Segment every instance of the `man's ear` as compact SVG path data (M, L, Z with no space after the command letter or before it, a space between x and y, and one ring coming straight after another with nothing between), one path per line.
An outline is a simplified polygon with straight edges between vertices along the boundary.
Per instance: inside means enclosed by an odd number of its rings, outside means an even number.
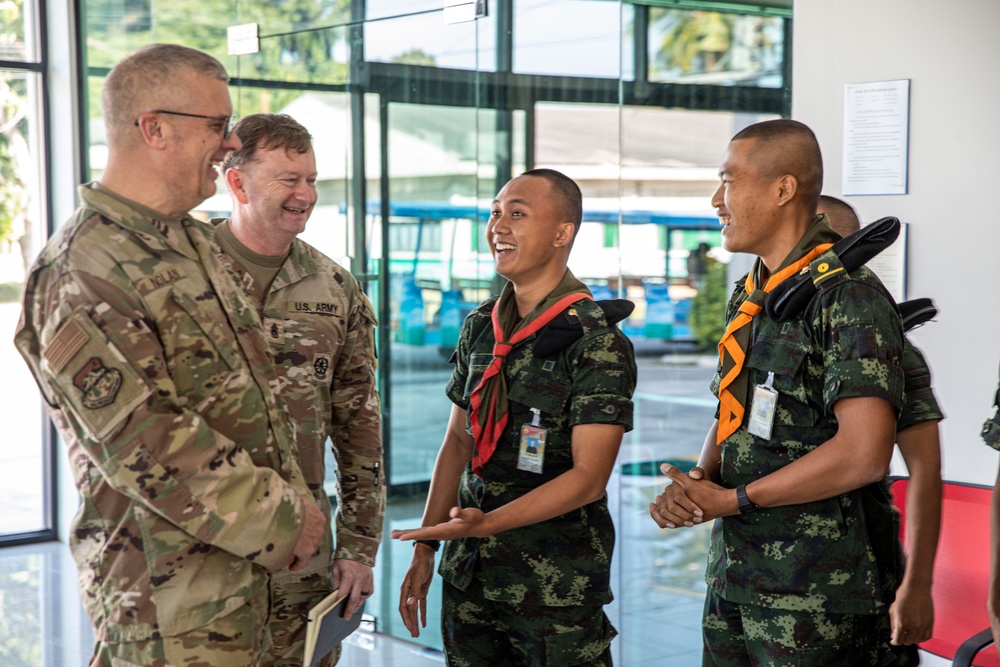
M163 150L167 144L167 135L169 131L168 127L162 123L159 116L151 112L141 114L136 123L144 142L152 148L159 150Z
M777 180L777 192L778 198L777 202L778 206L783 206L792 200L797 192L798 183L796 177L786 173Z
M568 245L572 242L574 236L575 228L574 224L570 222L559 223L559 225L554 242L554 247L562 247Z
M225 172L224 176L230 191L240 204L247 204L248 198L244 185L244 175L238 169L230 167Z

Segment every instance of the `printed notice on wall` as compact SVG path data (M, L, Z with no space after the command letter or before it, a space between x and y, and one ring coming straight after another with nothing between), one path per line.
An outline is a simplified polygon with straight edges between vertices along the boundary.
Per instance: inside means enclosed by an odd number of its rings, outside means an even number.
M894 243L870 260L866 265L870 269L875 273L897 303L905 301L907 296L906 287L906 256L908 223L901 223L899 235Z
M845 85L844 110L843 182L842 189L843 195L890 195L907 193L909 90L910 80L902 80L852 84Z

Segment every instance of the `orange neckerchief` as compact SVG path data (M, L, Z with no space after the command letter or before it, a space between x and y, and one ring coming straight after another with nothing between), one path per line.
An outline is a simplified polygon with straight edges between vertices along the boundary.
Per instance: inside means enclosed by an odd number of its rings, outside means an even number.
M763 264L759 258L754 268L747 276L744 289L749 296L739 307L718 345L719 355L722 372L718 393L719 401L719 426L717 432L717 441L719 445L739 428L744 417L747 379L744 366L748 349L753 318L762 311L765 296L779 284L808 266L811 261L831 247L832 243L822 242L802 254L801 247L816 241L839 238L826 223L826 217L822 216L815 221L798 245L783 262L781 268L769 277L762 290L754 286L753 276ZM791 260L792 256L800 255L799 259ZM822 228L816 228L822 222Z
M502 369L507 355L515 345L536 333L573 303L592 298L588 289L567 270L566 276L550 295L521 321L516 323L516 304L512 284L508 283L494 305L491 315L494 338L493 359L470 398L472 432L476 443L476 452L473 461L473 471L482 478L482 468L493 454L508 420L506 384ZM508 331L514 330L509 337L505 330L505 323Z

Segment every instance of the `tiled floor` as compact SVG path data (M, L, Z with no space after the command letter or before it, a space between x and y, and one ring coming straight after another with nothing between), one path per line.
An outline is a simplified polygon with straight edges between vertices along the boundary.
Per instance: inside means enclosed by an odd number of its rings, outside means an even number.
M47 543L39 545L13 547L0 550L0 664L4 667L85 667L88 663L93 642L91 629L80 604L75 580L76 570L65 544ZM396 665L411 667L440 667L444 661L440 653L415 644L360 629L348 639L339 664L351 667L385 667Z
M697 451L704 436L705 424L710 423L714 406L701 397L713 371L712 366L657 363L659 358L644 358L636 400L635 429L625 437L619 464L608 485L609 506L615 518L617 537L612 571L615 600L606 610L619 634L612 647L616 665L688 667L700 664L700 619L704 587L703 576L708 537L707 527L681 531L660 531L649 518L647 505L663 487L667 478L652 475L653 470L628 470L625 464L689 458ZM75 569L65 544L0 549L0 667L78 667L86 665L92 646L91 629L79 603ZM374 667L385 665L416 667L441 664L440 648L439 581L437 577L429 595L427 628L412 643L397 614L399 587L413 551L410 544L386 540L380 549L375 574L375 594L365 610L375 617L375 632L353 634L339 664L349 667ZM392 501L387 509L385 531L418 525L423 507L422 499L408 502Z

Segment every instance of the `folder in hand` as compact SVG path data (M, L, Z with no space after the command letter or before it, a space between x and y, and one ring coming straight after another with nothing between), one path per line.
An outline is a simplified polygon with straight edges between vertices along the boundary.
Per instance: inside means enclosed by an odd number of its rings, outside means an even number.
M364 602L354 615L347 619L343 618L348 596L336 590L318 603L309 611L306 632L305 654L303 664L307 667L315 667L325 655L334 650L340 642L359 627L363 614Z

